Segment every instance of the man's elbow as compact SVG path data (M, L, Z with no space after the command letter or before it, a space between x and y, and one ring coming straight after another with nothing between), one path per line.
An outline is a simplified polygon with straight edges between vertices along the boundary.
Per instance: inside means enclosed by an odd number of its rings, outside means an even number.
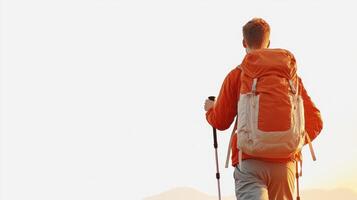
M323 128L323 123L321 119L317 121L316 121L308 127L306 129L308 133L311 140L312 141L320 134Z

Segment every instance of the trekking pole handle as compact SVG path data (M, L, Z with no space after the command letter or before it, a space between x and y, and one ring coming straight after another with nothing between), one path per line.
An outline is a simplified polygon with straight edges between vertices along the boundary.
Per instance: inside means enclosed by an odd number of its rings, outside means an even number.
M217 132L216 127L215 129L212 125L213 130L214 144L214 148L218 148L217 136ZM217 97L213 96L209 96L208 99L212 101L215 101L215 98Z
M216 128L212 127L213 129L214 144L214 148L216 148L217 150L218 146L217 137L217 133Z

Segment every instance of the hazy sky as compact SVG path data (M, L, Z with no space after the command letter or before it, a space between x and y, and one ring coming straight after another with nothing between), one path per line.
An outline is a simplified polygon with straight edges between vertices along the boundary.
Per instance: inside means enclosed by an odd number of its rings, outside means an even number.
M251 0L247 1L229 0L150 0L60 0L2 0L1 8L1 199L17 200L29 199L44 200L140 199L177 186L189 186L210 194L216 194L214 155L211 129L204 118L203 103L207 96L216 95L226 74L242 61L245 52L241 44L242 37L241 28L247 21L256 16L266 19L271 25L271 48L287 48L295 54L298 64L298 71L312 99L320 109L324 120L324 129L314 144L318 161L312 162L308 151L305 151L304 174L301 180L301 188L326 188L345 187L357 190L357 131L356 125L357 106L356 81L357 54L356 23L357 15L354 1L302 0ZM234 193L233 168L223 169L230 129L219 135L219 152L222 177L221 181L223 194L230 195Z

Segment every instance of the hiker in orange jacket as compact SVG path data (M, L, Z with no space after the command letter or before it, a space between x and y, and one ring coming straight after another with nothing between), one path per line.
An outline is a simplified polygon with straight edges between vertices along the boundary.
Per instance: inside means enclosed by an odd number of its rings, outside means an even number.
M242 200L292 200L294 191L296 169L294 156L287 158L270 158L250 156L244 153L240 154L237 145L237 133L232 137L232 164L235 168L234 174L235 182L235 190L237 199ZM241 91L241 68L236 67L227 75L223 83L219 94L215 101L207 99L204 106L207 120L211 125L219 130L225 130L229 128L237 115L238 103ZM270 27L262 18L254 18L247 23L243 28L243 45L248 55L252 51L262 50L263 51L269 47L270 43ZM306 91L300 78L297 78L300 94L303 100L305 123L305 129L311 141L315 139L322 129L322 122L320 112L311 100ZM243 164L242 168L238 167L240 159ZM266 57L267 60L275 58ZM241 159L238 155L242 155ZM239 125L239 118L237 122Z

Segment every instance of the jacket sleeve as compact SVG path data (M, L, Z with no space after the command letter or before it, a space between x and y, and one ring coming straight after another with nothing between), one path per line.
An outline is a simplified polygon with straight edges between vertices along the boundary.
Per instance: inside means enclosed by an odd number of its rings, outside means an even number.
M239 98L238 94L239 94L240 83L239 79L241 71L238 67L229 73L226 77L221 87L220 92L213 107L207 111L206 116L207 121L214 127L221 131L228 129L234 120L237 113L237 103Z
M299 78L300 81L301 95L303 99L304 109L305 125L305 129L309 136L312 142L319 134L323 128L323 124L320 112L316 107L307 93L307 92L304 87L302 82ZM307 143L307 141L304 142Z

